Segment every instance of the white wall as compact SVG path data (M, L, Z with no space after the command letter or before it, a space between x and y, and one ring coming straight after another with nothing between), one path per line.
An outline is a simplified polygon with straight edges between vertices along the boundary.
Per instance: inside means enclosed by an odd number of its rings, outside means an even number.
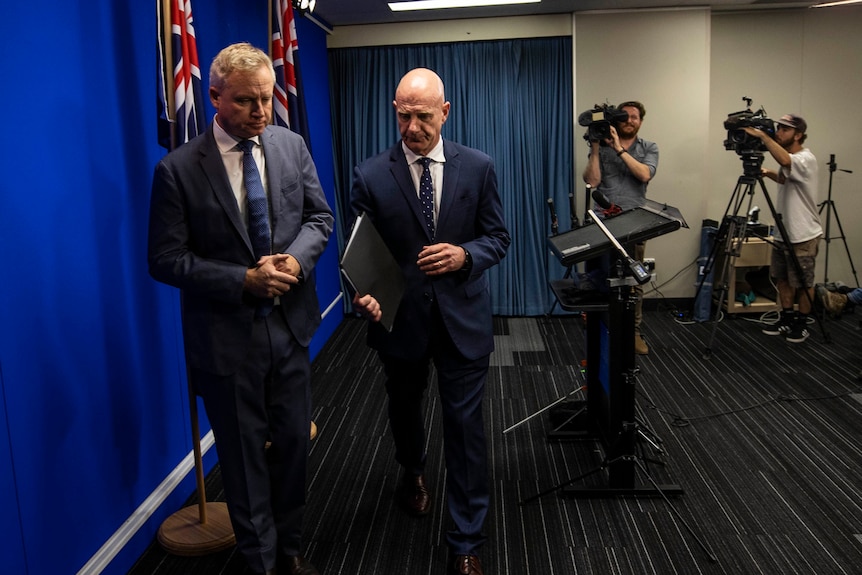
M846 235L847 245L857 268L862 265L862 232L859 228L859 214L862 209L862 142L862 116L858 114L862 87L862 7L733 14L713 14L712 35L710 125L711 129L709 153L714 159L709 170L708 204L710 217L718 218L723 214L742 167L737 155L723 150L723 122L727 114L743 108L742 95L754 98L753 109L763 105L772 119L787 113L798 113L808 121L808 138L805 143L819 160L820 201L827 200L830 154L834 154L838 169L852 170L853 174L836 171L832 174L832 198ZM831 223L828 274L829 279L855 284L844 245L834 218ZM826 243L822 242L816 277L821 282L824 276ZM758 191L753 199L763 214L768 212L763 194ZM766 180L767 190L774 202L775 184ZM768 155L763 166L775 167L775 162Z
M709 131L709 94L710 14L706 9L650 12L576 15L575 22L576 105L579 112L605 102L616 105L625 100L638 100L644 104L646 112L640 132L642 137L659 145L659 167L648 189L648 198L679 208L690 227L650 240L647 244L647 256L656 259L658 282L662 284L697 258L699 249L700 223L704 216L705 180ZM689 270L661 289L667 297L694 295L695 268ZM580 138L576 147L576 173L581 174L587 162L588 146ZM575 133L580 137L585 129L578 126Z
M808 145L820 161L820 201L827 199L829 154L835 154L837 166L855 173L833 172L833 197L854 265L862 266L862 235L856 214L862 209L862 164L859 160L862 119L858 113L862 81L862 7L712 13L707 9L624 12L580 13L570 18L548 16L347 27L337 28L328 41L328 47L416 43L573 34L575 55L575 116L597 103L641 100L648 110L640 134L660 146L659 170L649 189L648 197L678 207L691 227L649 241L646 255L656 258L662 294L668 297L694 296L701 224L704 219L721 220L743 169L736 153L724 149L726 115L743 109L742 95L754 98L753 108L763 105L771 119L790 112L804 115L809 125ZM831 221L828 278L855 284L840 232L833 217ZM576 126L575 162L577 175L584 169L587 152L580 127ZM752 202L761 208L761 221L773 220L759 187ZM823 280L826 245L822 243L816 279ZM775 185L767 180L767 191L774 200ZM764 166L776 166L767 156ZM584 198L579 194L579 211Z

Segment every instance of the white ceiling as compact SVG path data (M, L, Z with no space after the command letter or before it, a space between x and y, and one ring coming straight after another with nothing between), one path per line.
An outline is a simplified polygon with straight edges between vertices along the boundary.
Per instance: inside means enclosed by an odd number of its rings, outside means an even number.
M815 0L802 1L774 0L543 0L539 3L494 7L415 11L393 13L388 7L388 0L318 0L313 15L331 26L387 23L510 16L523 16L543 14L567 14L575 12L606 10L628 10L682 7L710 6L714 10L730 10L802 7L812 4Z

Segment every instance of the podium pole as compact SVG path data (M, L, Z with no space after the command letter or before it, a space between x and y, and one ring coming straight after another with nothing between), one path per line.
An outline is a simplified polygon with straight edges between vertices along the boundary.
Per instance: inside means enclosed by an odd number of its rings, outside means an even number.
M164 521L157 532L158 541L167 552L182 556L201 556L227 549L235 544L235 537L231 524L226 504L222 502L207 502L206 496L200 439L200 434L196 396L193 391L190 379L187 376L194 457L198 498L198 506L192 505L179 510Z

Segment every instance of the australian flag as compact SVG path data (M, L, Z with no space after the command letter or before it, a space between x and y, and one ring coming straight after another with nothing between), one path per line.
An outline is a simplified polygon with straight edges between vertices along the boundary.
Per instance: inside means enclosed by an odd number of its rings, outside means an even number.
M159 114L158 129L159 144L171 150L190 140L205 130L205 123L202 92L202 86L190 0L156 0L159 25L158 46L158 110Z
M293 11L290 0L272 0L272 22L271 55L276 74L274 101L274 123L288 128L301 135L305 140L307 147L311 150L309 131L304 99L302 92L297 37Z

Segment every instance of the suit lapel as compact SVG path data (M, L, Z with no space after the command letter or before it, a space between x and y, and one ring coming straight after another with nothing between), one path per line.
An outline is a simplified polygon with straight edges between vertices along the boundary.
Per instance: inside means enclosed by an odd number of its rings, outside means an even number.
M451 209L455 202L455 198L458 187L458 182L461 166L461 160L456 148L448 141L444 139L444 153L446 160L444 164L443 186L440 199L440 204L438 212L437 229L440 230L445 228Z
M200 148L202 170L209 183L217 202L221 205L233 227L253 257L253 251L246 227L240 213L236 198L228 180L221 154L215 142L212 125L207 132L205 143Z
M268 183L270 219L273 243L275 243L277 224L283 218L279 217L284 208L281 190L281 184L283 177L284 163L282 159L287 157L287 153L281 148L280 143L273 131L267 128L260 138L266 160L266 170Z
M399 142L391 151L390 158L390 170L398 186L404 195L408 205L409 205L417 222L424 231L429 241L432 239L427 229L422 211L421 205L412 179L410 173L406 158Z

